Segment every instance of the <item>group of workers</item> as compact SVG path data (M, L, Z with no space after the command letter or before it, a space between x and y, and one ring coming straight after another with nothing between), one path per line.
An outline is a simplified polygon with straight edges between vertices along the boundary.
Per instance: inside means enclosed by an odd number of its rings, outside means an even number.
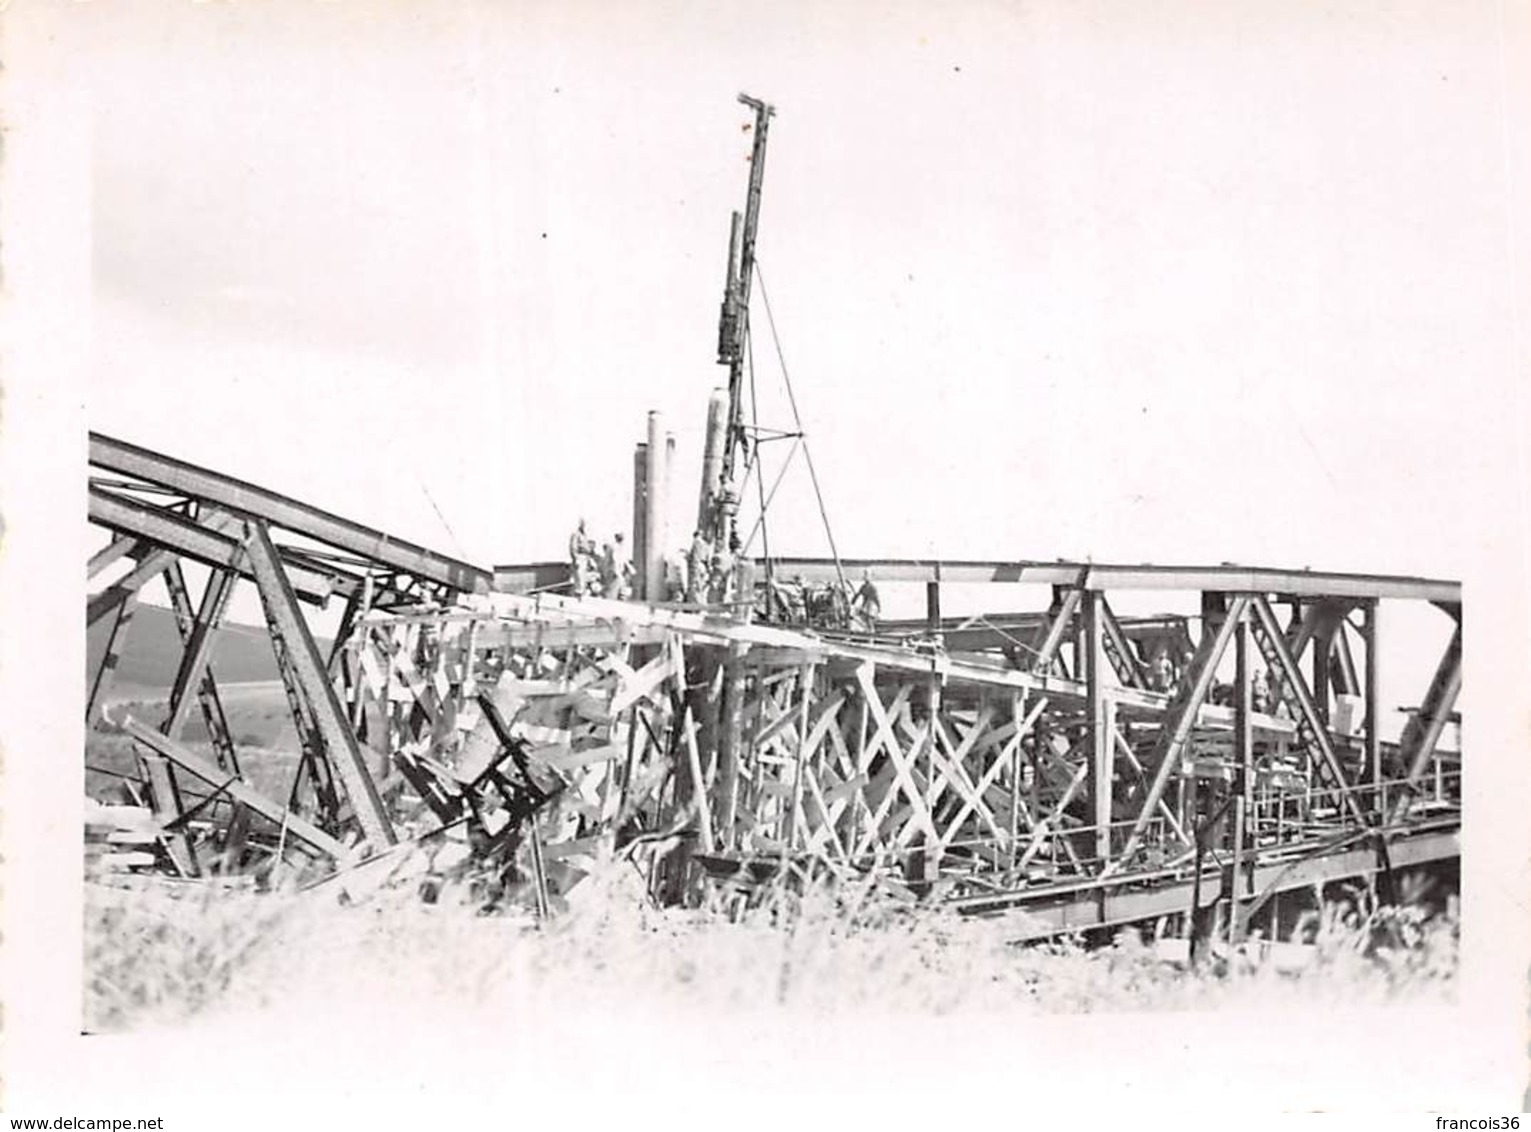
M1181 664L1176 664L1167 650L1161 648L1153 657L1149 665L1149 687L1153 690L1168 693L1178 690L1183 676L1192 670L1194 652L1186 652ZM1280 714L1283 710L1272 690L1265 672L1257 669L1251 676L1251 706L1254 711L1260 713ZM1237 690L1231 685L1215 680L1207 698L1215 705L1229 706L1234 703Z
M737 533L733 535L727 545L714 545L701 529L696 529L685 557L676 556L666 561L666 586L669 600L697 605L713 603L730 603L735 599L736 573L740 549Z
M788 581L773 578L757 599L757 612L761 617L778 622L823 629L875 633L881 610L880 595L868 572L857 589L846 578L815 587L798 574Z
M669 554L663 559L665 601L698 604L732 600L738 543L715 550L701 531L697 531L687 554ZM588 532L586 520L582 518L569 540L568 549L572 572L572 591L577 596L595 596L624 600L640 596L635 593L636 569L620 531L598 548Z
M595 596L621 600L631 599L633 590L634 569L622 532L617 532L612 539L602 543L598 553L594 539L588 534L586 522L582 517L569 541L569 555L573 573L573 591L576 596Z
M845 631L875 633L881 612L880 595L868 572L858 588L846 579L815 586L798 575L787 581L774 578L755 587L754 604L757 617L774 622ZM696 605L729 604L737 599L739 547L737 535L726 546L714 546L701 530L696 530L686 554L670 554L663 559L665 600L672 603ZM568 545L574 595L629 600L635 596L635 569L620 531L598 548L581 517Z

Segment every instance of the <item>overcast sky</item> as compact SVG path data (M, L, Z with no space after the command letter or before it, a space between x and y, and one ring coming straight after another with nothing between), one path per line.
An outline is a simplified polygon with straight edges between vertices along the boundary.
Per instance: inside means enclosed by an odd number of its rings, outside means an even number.
M676 525L690 527L706 393L725 373L712 362L730 210L742 206L750 141L740 89L775 102L758 251L841 553L1238 562L1452 575L1462 572L1462 487L1508 382L1510 286L1498 29L1493 5L1421 5L1355 16L1270 5L971 4L933 19L914 6L749 7L724 16L691 6L489 5L87 5L93 126L94 338L88 407L91 427L257 481L442 549L497 563L555 556L577 514L608 530L629 518L631 450L652 407L679 433ZM779 551L823 552L805 477L793 475L772 518ZM767 423L790 424L758 291L755 347Z

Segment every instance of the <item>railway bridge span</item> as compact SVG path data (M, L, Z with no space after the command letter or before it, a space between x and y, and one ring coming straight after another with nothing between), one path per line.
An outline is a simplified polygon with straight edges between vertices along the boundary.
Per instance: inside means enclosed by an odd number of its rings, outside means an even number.
M134 865L179 878L266 877L292 869L315 881L396 856L404 845L459 836L474 859L522 881L544 913L602 859L640 842L662 848L648 879L656 899L688 903L791 873L870 877L910 900L1011 917L1018 939L1141 921L1219 905L1237 934L1284 890L1453 860L1458 854L1463 754L1455 703L1461 682L1461 591L1455 581L1233 566L1177 567L1029 561L789 560L770 564L778 576L924 585L927 616L855 632L761 618L752 599L765 562L740 562L736 602L617 601L571 594L567 563L475 566L205 468L93 433L89 509L106 543L90 560L86 618L106 642L87 679L86 718L98 721L143 587L163 578L184 645L162 718L120 720L138 755L121 800L151 812L149 852ZM245 773L223 709L211 647L234 589L256 591L297 737L286 790L259 790ZM1412 708L1385 712L1377 680L1389 648L1380 603L1415 603L1440 618L1448 642ZM942 588L983 586L990 612L943 618ZM1159 596L1196 612L1135 615L1124 611ZM340 629L322 648L314 612L339 609ZM194 713L207 727L205 747L184 738ZM205 567L206 587L193 594L185 566Z

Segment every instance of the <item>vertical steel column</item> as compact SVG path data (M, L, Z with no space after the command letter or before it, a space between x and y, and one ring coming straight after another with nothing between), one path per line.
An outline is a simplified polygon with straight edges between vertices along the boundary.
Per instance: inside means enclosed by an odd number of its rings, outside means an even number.
M1013 870L1016 862L1020 817L1020 794L1022 782L1023 742L1021 731L1024 719L1025 703L1025 690L1012 692L1011 699L1011 723L1017 732L1012 741L1012 753L1010 771L1010 812L1008 858L1008 869Z
M1315 636L1311 667L1311 685L1314 705L1323 728L1327 729L1331 719L1331 697L1332 689L1331 664L1334 648L1334 635L1338 630L1337 621L1328 602L1322 600L1319 604L1322 611Z
M1096 590L1084 594L1083 656L1078 659L1086 677L1091 750L1088 777L1091 819L1095 827L1094 851L1102 869L1107 866L1111 853L1111 830L1113 791L1114 729L1114 702L1110 699L1105 685L1108 666L1104 642L1104 595Z
M1253 789L1254 769L1252 670L1250 665L1252 642L1248 611L1246 607L1239 614L1235 640L1236 678L1235 719L1235 741L1238 769L1233 805L1234 833L1231 868L1227 871L1223 888L1228 900L1228 927L1230 944L1238 943L1242 935L1239 913L1240 890L1244 885L1244 853L1248 827L1248 808Z
M662 598L669 597L666 583L665 555L675 551L689 549L690 537L673 529L674 495L674 473L676 438L674 433L667 431L665 435L662 493L663 504L662 531L659 539L661 594Z
M1369 780L1373 788L1372 811L1379 816L1386 814L1386 803L1382 790L1383 772L1379 729L1379 710L1378 601L1372 598L1364 605L1362 632L1365 661L1363 697L1365 760Z
M631 555L634 568L634 584L635 596L642 597L646 595L646 583L645 567L647 559L648 532L647 528L648 508L648 444L639 442L635 447L633 475L633 521Z
M937 770L937 753L939 718L943 702L941 679L939 675L931 674L926 685L927 729L925 750L926 764L926 787L924 803L927 814L932 815L932 825L936 798ZM937 835L929 841L923 854L924 862L924 879L933 883L938 878L944 846Z
M664 577L663 560L666 548L666 527L667 501L665 497L666 470L665 461L666 447L661 413L652 410L648 415L645 476L646 496L644 541L642 565L637 577L641 580L641 587L635 587L634 597L654 603L664 599Z
M926 582L926 614L927 632L933 637L939 637L941 630L941 619L940 582L936 580Z

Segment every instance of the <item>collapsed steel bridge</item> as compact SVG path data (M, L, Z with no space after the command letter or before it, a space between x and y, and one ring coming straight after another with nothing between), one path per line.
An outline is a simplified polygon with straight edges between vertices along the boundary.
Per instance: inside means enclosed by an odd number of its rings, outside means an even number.
M892 892L974 913L1007 912L1020 939L1218 908L1235 935L1280 891L1457 858L1462 768L1454 708L1461 681L1461 592L1454 581L1239 567L1193 568L1049 562L775 561L778 574L925 585L927 617L856 636L757 620L748 601L700 607L571 596L565 562L481 568L248 483L95 433L90 436L89 520L108 540L90 559L86 620L106 641L87 679L87 721L100 721L142 588L163 578L184 645L161 719L118 719L138 757L119 799L149 812L149 850L138 867L181 878L331 876L397 855L403 846L456 835L546 909L605 857L641 841L659 847L648 879L658 900L681 904L792 872L878 877ZM232 592L254 586L298 738L286 791L261 791L242 771L210 654ZM1416 706L1400 717L1379 704L1380 601L1423 603L1448 621L1450 640ZM994 600L982 617L942 617L942 587L982 584ZM1135 590L1196 603L1196 614L1118 615ZM340 611L339 630L323 650L313 620L324 609ZM184 739L194 711L206 726L206 744ZM206 587L193 594L186 566L206 568Z

